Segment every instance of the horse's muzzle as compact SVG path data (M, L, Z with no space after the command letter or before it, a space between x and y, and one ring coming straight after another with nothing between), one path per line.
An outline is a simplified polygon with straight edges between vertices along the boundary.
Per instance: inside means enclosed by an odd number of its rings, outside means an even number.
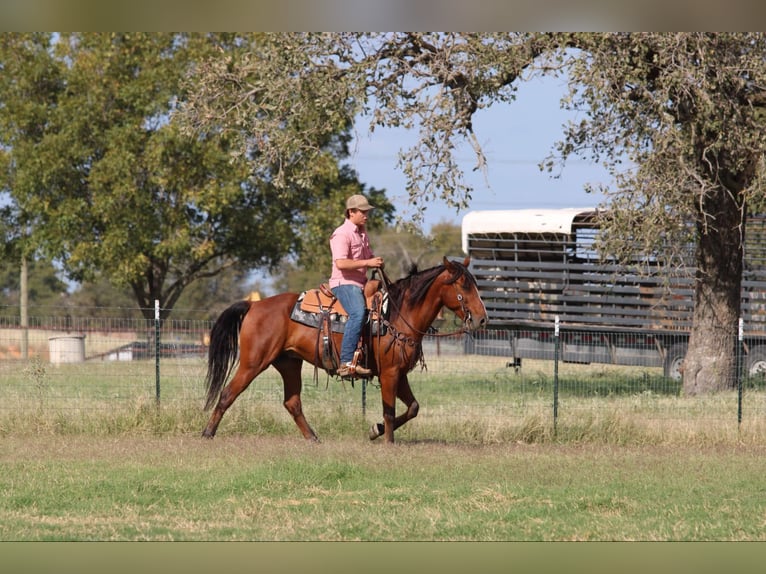
M473 315L470 312L466 314L464 322L464 327L466 331L471 331L483 328L487 325L489 321L487 315L483 313L478 321L474 319Z

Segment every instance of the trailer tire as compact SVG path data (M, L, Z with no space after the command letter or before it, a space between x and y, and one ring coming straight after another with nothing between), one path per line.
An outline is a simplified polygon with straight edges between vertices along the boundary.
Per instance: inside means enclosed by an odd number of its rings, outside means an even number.
M756 346L751 349L746 358L746 372L748 377L766 376L766 346Z
M664 364L664 375L665 377L675 381L679 381L682 379L683 363L687 350L687 345L684 343L680 343L671 346L666 353Z

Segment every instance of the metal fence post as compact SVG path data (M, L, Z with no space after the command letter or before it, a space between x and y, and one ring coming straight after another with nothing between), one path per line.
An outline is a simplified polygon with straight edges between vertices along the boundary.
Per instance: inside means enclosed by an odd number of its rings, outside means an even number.
M736 366L738 407L737 412L738 428L741 424L742 420L742 397L743 391L742 370L744 335L744 323L743 318L740 317L738 327L738 340L736 348Z
M559 384L558 371L560 347L559 328L559 315L555 316L554 329L554 374L553 397L553 421L554 435L556 435L557 429L558 407L558 398Z
M155 300L155 396L157 404L159 404L161 395L160 390L160 304L159 300Z

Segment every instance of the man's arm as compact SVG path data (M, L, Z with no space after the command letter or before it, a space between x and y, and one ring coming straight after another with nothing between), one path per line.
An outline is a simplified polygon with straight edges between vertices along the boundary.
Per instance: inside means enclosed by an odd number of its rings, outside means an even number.
M335 263L338 269L343 270L351 270L370 267L373 268L382 268L384 265L382 257L373 257L369 259L358 260L346 259L336 259Z

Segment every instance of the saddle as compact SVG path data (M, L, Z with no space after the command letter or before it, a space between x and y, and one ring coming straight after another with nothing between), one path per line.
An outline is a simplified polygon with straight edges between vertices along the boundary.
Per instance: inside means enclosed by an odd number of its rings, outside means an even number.
M326 283L316 288L308 290L300 294L291 314L290 319L318 329L317 340L317 362L321 364L323 368L332 374L336 372L339 366L339 359L332 341L332 333L343 333L348 319L348 313ZM364 293L368 313L367 322L371 325L370 334L382 334L383 324L380 320L384 314L387 307L387 292L381 290L381 281L377 279L371 279L365 284ZM360 338L358 353L362 343Z
M305 291L299 301L301 310L310 313L320 313L324 311L347 318L348 314L340 302L335 296L327 284L322 284L317 288ZM380 288L381 281L376 279L372 279L367 281L364 288L364 294L367 308L370 313L380 312L376 307L374 299Z

